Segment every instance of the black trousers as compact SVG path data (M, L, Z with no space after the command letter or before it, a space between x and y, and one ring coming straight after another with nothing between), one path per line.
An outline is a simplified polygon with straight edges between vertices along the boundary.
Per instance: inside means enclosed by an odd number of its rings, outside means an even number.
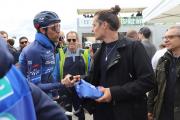
M160 115L160 119L158 120L180 120L180 107L174 107L174 114L172 113L173 114L162 112L164 113ZM173 113L173 110L172 111Z
M59 94L60 98L57 102L66 110L70 112L72 111L72 105L75 111L79 111L76 115L78 118L78 120L85 120L85 116L84 111L85 110L81 109L81 100L78 96L76 92L74 87L70 88L65 88L60 90L62 91L59 91ZM69 120L72 120L72 117L70 116L68 116Z

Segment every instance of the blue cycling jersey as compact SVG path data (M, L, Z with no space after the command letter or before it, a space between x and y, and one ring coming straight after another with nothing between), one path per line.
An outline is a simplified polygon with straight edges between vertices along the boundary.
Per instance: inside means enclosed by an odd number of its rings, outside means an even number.
M22 53L20 55L19 59L20 69L25 76L26 76L28 80L32 82L38 86L44 91L47 93L49 93L54 90L59 88L61 85L61 84L57 82L60 80L56 80L52 77L51 73L52 74L55 64L55 55L54 50L55 52L55 47L52 41L48 39L45 35L41 33L37 33L35 39L35 41L30 44L30 45L23 49Z
M4 77L0 79L0 115L0 119L15 120L36 120L36 115L34 110L34 106L30 89L26 80L19 71L18 72L14 66L11 67L11 68Z

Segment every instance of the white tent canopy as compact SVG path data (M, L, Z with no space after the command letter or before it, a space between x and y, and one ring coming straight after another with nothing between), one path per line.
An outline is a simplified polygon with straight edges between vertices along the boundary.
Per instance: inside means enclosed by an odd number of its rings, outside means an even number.
M161 1L156 1L156 3L151 6L147 8L143 11L143 22L158 23L173 23L180 22L180 0L159 0Z

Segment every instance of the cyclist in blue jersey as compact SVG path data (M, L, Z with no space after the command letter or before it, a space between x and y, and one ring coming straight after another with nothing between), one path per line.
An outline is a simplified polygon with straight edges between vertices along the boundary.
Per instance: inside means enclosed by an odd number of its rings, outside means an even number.
M35 84L48 94L50 96L51 96L60 88L61 88L60 80L58 80L54 79L52 75L51 75L55 65L55 45L59 38L60 32L60 19L56 13L51 11L42 11L36 15L33 21L34 25L35 29L36 27L37 32L35 36L35 41L30 44L30 45L23 49L22 53L20 55L19 59L20 69L25 76L26 76L28 80Z
M51 120L49 119L56 120L67 120L67 118L64 113L62 109L54 102L43 92L37 87L31 83L28 83L25 77L17 70L15 66L12 65L13 61L13 57L12 56L9 52L6 43L0 37L0 52L1 50L0 59L0 110L0 119L17 120Z

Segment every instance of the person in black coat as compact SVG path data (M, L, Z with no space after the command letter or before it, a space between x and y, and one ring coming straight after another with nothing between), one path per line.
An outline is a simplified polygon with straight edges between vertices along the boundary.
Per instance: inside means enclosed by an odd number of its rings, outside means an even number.
M98 99L94 100L94 104L87 104L93 101L86 103L88 108L93 115L94 120L147 120L147 98L146 93L151 90L154 86L154 74L150 60L142 44L138 41L133 41L118 34L118 30L120 26L120 23L117 15L120 11L119 5L114 7L108 10L99 11L95 13L93 20L93 30L96 40L102 40L103 42L101 46L97 51L94 56L94 61L92 65L91 69L87 77L83 78L88 81L92 84L99 87L101 91L102 91L104 95Z

